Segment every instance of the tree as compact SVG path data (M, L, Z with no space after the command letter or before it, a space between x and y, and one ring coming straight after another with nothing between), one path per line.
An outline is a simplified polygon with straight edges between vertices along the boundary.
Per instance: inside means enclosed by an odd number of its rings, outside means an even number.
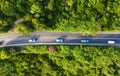
M1 9L1 10L5 15L10 16L14 16L16 13L16 9L15 11L16 6L15 6L9 2L7 1L2 1L0 5Z
M0 59L5 59L9 58L9 56L3 48L1 51L0 49Z
M34 3L31 7L30 13L34 14L35 17L40 17L40 14L42 11L40 4Z
M48 9L52 11L53 9L54 11L54 0L49 0L47 7Z
M17 24L15 31L16 31L24 35L32 33L34 30L35 29L33 25L29 25L28 21L26 25L26 23L21 23Z
M4 76L11 75L15 75L16 74L15 69L15 67L11 61L7 60L0 60L0 75ZM14 72L14 73L13 74L13 72Z
M46 25L41 22L40 24L40 20L33 18L32 21L33 24L37 31L38 30L44 30L45 26Z

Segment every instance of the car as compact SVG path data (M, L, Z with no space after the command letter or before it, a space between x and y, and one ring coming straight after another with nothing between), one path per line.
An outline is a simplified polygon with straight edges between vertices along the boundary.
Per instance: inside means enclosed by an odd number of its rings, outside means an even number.
M36 42L38 40L36 38L33 38L29 39L29 42Z
M82 39L81 42L84 43L89 43L91 41L87 39Z
M2 45L4 42L5 41L0 41L0 45Z
M63 42L65 40L62 38L58 38L57 37L56 42Z
M115 41L111 40L107 42L109 43L107 44L115 44Z

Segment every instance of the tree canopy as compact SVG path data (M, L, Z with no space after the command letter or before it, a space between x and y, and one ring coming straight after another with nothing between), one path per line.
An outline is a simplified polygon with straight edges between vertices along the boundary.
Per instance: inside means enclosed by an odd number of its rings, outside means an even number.
M54 46L55 49L54 52L49 51L48 46L27 46L23 47L7 48L0 48L0 75L5 76L9 76L13 75L14 76L18 75L22 76L26 75L35 76L119 76L120 74L120 52L119 48L111 47L85 46L64 46L60 45L62 46Z
M31 24L29 25L31 26L35 26L34 31L56 31L73 32L82 32L83 34L87 33L88 34L95 35L96 32L105 31L119 31L120 29L120 23L119 25L120 19L120 0L56 0L26 0L28 1L22 0L17 0L19 1L13 0L1 0L0 3L0 26L1 32L5 32L10 30L13 26L15 21L21 18L25 18L27 17L27 21L26 18L22 23L26 22ZM23 32L26 31L24 28ZM1 30L4 29L5 31ZM25 26L29 24L24 25ZM20 30L17 31L20 32ZM10 20L12 21L7 21Z

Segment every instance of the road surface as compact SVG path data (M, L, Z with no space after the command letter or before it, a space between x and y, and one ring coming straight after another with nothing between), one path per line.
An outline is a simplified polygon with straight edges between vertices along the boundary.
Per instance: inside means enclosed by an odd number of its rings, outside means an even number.
M109 46L113 45L116 46L120 46L120 33L113 33L115 34L107 33L99 33L95 36L94 37L90 36L82 36L82 34L80 33L72 33L56 32L43 32L39 33L34 33L30 35L22 36L20 34L16 33L10 33L4 34L0 34L0 41L5 42L1 44L0 47L12 46L16 46L29 45L57 45L61 44L66 45L94 45ZM62 43L57 43L56 40L58 38L63 38L66 40ZM30 43L28 40L32 38L37 38L37 41L34 43ZM84 39L88 39L89 41L88 43L84 43L80 41ZM108 44L108 41L115 41L115 44Z

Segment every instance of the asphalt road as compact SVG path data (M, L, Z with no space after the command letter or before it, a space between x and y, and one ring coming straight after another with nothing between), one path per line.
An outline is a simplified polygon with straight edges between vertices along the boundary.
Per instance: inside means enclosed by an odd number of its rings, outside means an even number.
M70 45L94 45L109 46L113 45L116 46L120 46L120 33L113 33L115 34L107 33L99 33L95 36L94 37L92 36L82 36L81 33L72 33L56 32L44 32L40 33L34 33L30 35L22 36L20 34L14 33L0 34L0 42L4 42L5 43L1 43L0 46L1 47L10 46L14 46L29 45L52 45L50 44L55 45L59 44ZM56 40L58 38L63 38L66 40L62 43L57 43ZM30 43L28 40L32 38L37 38L37 41L34 43ZM80 41L82 40L85 39L89 40L89 43L84 43ZM115 41L115 44L108 44L108 41Z

